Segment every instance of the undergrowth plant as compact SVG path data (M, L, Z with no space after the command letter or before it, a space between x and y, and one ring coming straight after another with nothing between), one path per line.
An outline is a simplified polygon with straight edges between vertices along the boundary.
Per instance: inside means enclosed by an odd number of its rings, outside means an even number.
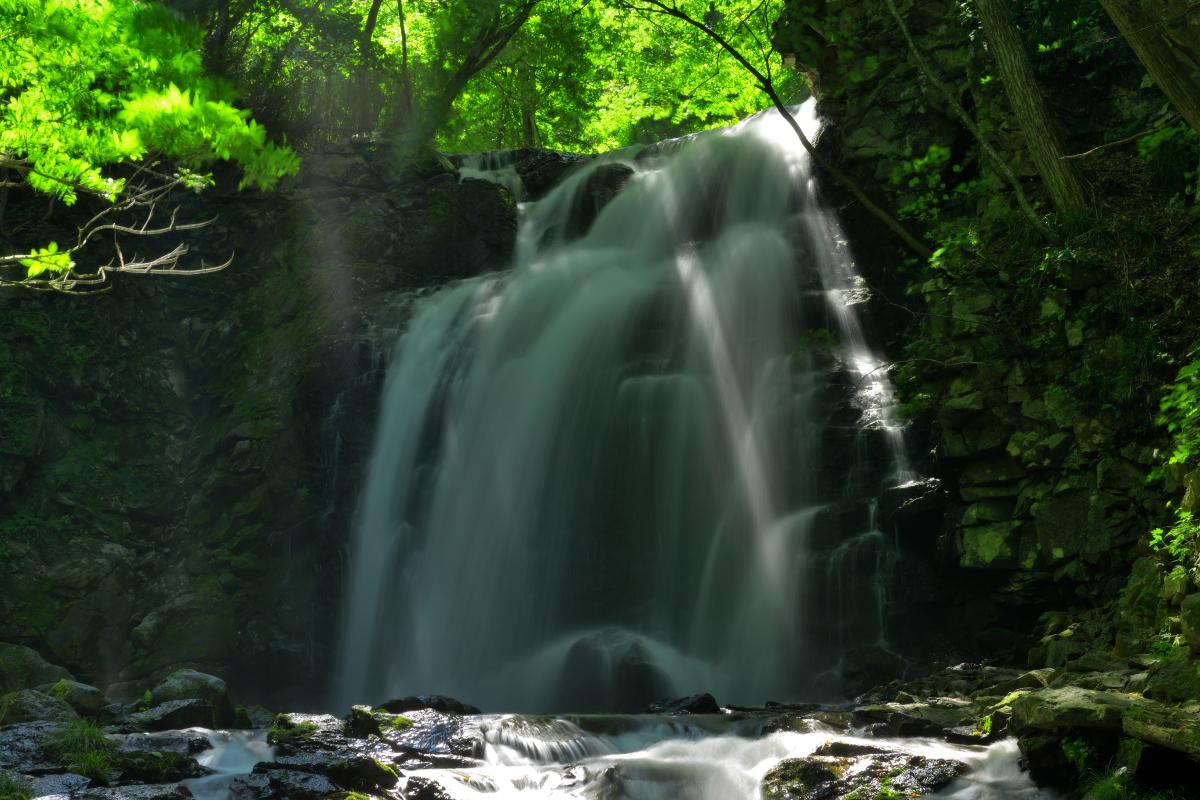
M66 765L69 771L92 779L98 783L105 784L114 765L115 745L95 723L87 720L81 720L58 731L51 737L43 748L44 754Z
M33 785L22 776L18 774L0 770L0 800L29 800L33 795Z

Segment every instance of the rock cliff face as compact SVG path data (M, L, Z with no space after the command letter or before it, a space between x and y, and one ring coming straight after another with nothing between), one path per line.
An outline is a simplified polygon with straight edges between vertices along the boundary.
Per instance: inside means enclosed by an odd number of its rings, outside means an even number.
M882 202L946 249L932 269L915 267L874 221L848 206L846 223L863 268L878 289L876 318L898 363L897 377L912 417L922 470L941 479L949 495L938 536L935 587L956 600L938 627L945 652L1023 660L1038 638L1062 634L1066 621L1044 617L1032 639L1024 635L1038 615L1049 609L1085 608L1116 599L1148 530L1161 520L1167 495L1146 477L1161 460L1162 433L1153 424L1160 386L1171 377L1161 357L1183 353L1189 325L1171 306L1180 286L1189 227L1172 215L1150 169L1118 150L1084 162L1091 187L1112 222L1111 238L1055 248L1038 243L1025 221L1000 208L1009 193L945 101L924 79L884 0L791 0L777 28L777 43L813 81L826 127L818 146ZM1073 153L1118 138L1115 132L1151 129L1166 103L1098 7L1079 14L1089 36L1043 48L1033 56L1051 107ZM940 0L896 2L924 59L1035 195L1039 184L974 20L956 4ZM1030 42L1037 42L1054 20L1030 11L1020 21ZM1065 654L1042 645L1029 656L1060 667ZM1089 628L1099 640L1114 633L1111 614ZM981 246L972 231L983 227L1004 247ZM940 524L926 512L920 525ZM1150 248L1154 257L1130 256ZM928 640L912 646L938 649Z
M220 216L193 244L211 262L236 253L233 267L207 278L125 280L101 297L82 298L5 295L0 305L0 639L31 645L55 662L120 698L139 695L148 684L182 663L223 675L248 697L313 703L328 659L342 555L369 438L388 335L404 318L405 297L434 284L506 266L515 238L516 209L506 190L481 180L461 180L446 161L431 157L400 165L387 153L365 143L331 148L309 157L300 176L276 193L205 196L191 209L197 217Z

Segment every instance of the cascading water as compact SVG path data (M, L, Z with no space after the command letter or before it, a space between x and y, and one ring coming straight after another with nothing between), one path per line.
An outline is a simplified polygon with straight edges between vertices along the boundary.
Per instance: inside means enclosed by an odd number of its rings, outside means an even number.
M386 695L438 691L496 710L629 710L664 696L710 691L732 704L814 697L849 647L883 642L881 570L887 561L883 536L872 532L869 499L908 472L898 429L887 421L892 391L867 345L853 305L859 281L833 216L818 205L806 159L792 131L772 112L733 129L590 164L525 212L513 272L460 283L423 300L394 351L352 554L337 694L342 702L382 701ZM628 175L627 184L593 221L586 215L597 180ZM810 103L798 113L811 136L818 128Z

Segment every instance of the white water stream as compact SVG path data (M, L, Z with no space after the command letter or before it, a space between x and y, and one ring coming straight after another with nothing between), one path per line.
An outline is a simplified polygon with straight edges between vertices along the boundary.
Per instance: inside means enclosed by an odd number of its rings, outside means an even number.
M710 728L685 722L670 724L661 721L620 734L603 736L578 733L569 752L513 737L506 742L492 731L485 755L487 764L477 769L420 771L420 778L433 778L455 798L585 798L589 800L758 800L764 775L783 759L805 757L832 740L963 762L967 772L932 796L949 800L1050 800L1055 794L1036 788L1019 766L1016 743L1010 739L988 747L970 747L923 739L885 740L834 735L827 729L804 733L783 732L760 736L712 723Z

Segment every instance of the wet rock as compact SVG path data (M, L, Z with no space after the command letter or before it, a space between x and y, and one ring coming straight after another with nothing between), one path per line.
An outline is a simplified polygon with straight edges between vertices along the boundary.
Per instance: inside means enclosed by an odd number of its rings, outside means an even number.
M562 181L569 172L589 160L588 157L559 151L524 148L512 152L512 162L515 170L521 178L528 199L537 200L544 196Z
M16 644L0 643L0 695L19 690L32 688L41 684L52 683L62 679L72 679L71 674L67 670L49 663L36 651L28 647Z
M44 684L37 687L37 691L62 699L81 715L91 717L99 716L108 703L102 691L96 687L71 680L63 679L51 684Z
M764 798L778 798L790 800L799 800L832 795L828 790L836 781L837 777L831 766L806 759L786 759L770 770L763 780L762 794Z
M236 717L225 682L220 678L190 669L181 669L172 673L152 689L150 702L155 705L171 701L186 700L205 700L212 706L212 722L203 727L224 728L234 725Z
M812 755L842 758L847 758L868 755L878 755L890 752L885 749L874 746L836 740L830 740L817 748Z
M825 800L850 797L863 798L921 797L935 793L964 771L967 766L959 762L891 751L844 756L815 755L801 759L785 759L769 771L763 779L761 794L767 800Z
M267 737L270 744L279 748L285 754L300 752L317 752L334 750L346 747L348 743L343 722L332 715L317 715L293 713L282 713L277 715Z
M212 704L206 700L190 699L165 701L145 711L136 712L128 717L129 722L139 728L148 731L164 731L195 727L214 728L214 710Z
M671 681L642 641L617 628L607 628L581 637L574 642L568 651L557 691L556 704L561 707L572 707L597 712L638 713L651 703L670 694L672 690Z
M1067 729L1081 729L1119 732L1122 728L1122 718L1135 703L1135 699L1116 693L1092 690L1075 687L1063 687L1030 692L1016 699L1012 704L1012 727L1015 732L1052 731Z
M170 751L124 751L117 754L114 760L119 782L124 783L172 783L209 774L210 771L200 766L194 758Z
M261 774L253 774L248 776L239 776L230 783L229 790L229 800L270 800L275 796L269 778Z
M3 726L0 730L0 768L26 773L38 773L51 770L56 766L42 755L45 746L53 735L63 727L62 723L42 722L34 722Z
M976 708L970 701L959 698L932 698L910 703L888 703L859 707L854 713L861 723L866 723L872 735L883 736L939 735L947 729L963 726L974 721Z
M184 756L193 756L211 748L211 741L202 733L176 730L162 732L129 734L122 740L121 751L133 752L173 753Z
M266 777L270 794L258 796L275 800L320 800L326 796L338 792L339 787L328 778L320 774L294 770L272 768L268 766L259 765L254 768L256 773Z
M928 522L927 528L935 539L939 528L938 519L947 506L949 499L941 481L935 477L917 481L912 481L899 486L886 489L880 494L878 501L879 523L884 531L899 526L903 532L919 532L918 524Z
M320 774L329 778L341 786L351 790L368 791L379 789L391 789L397 784L398 774L396 770L379 760L368 755L351 752L335 752L331 753L303 753L277 756L271 764L280 768Z
M106 788L92 788L77 792L71 796L71 800L176 800L193 797L191 793L183 784L167 784L165 785L134 785Z
M405 716L412 724L406 727L397 727L383 730L383 739L398 750L418 752L424 754L444 754L473 758L481 757L483 745L482 735L476 723L466 721L463 716L444 714L427 709L409 712Z
M419 777L409 777L402 796L407 800L452 800L451 796L440 784L433 780Z
M711 694L704 693L671 700L665 700L650 705L646 713L675 715L684 714L717 714L722 713L721 707Z
M23 689L0 697L0 710L4 711L0 724L9 725L28 722L43 721L68 723L78 720L79 716L74 709L63 700L31 689Z
M562 233L568 240L577 238L585 235L605 207L617 196L633 175L634 171L626 165L618 162L611 162L597 165L586 178L585 184L568 214L565 229Z
M66 796L84 789L90 785L91 780L84 776L71 773L46 775L32 779L33 792L31 796L36 798L59 795Z
M480 709L449 697L438 695L422 695L405 697L388 701L377 706L378 709L394 714L402 714L406 712L422 709L429 709L443 713L466 715L476 715L481 713Z
M906 669L906 663L902 657L877 645L851 649L845 654L842 672L844 691L851 696L856 696L872 688L901 677Z

